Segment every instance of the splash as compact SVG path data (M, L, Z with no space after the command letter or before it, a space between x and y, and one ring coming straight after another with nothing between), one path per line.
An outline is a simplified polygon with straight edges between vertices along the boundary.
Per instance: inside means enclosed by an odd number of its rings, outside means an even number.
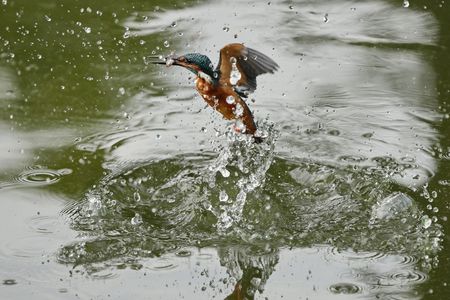
M248 194L264 184L266 173L272 163L274 156L275 143L279 133L275 128L273 124L265 120L260 122L256 136L261 137L264 141L261 143L255 143L252 136L236 132L231 126L226 133L227 144L219 150L219 155L215 161L210 164L209 169L209 173L205 178L211 189L219 189L219 212L215 212L218 219L217 227L219 232L225 233L235 224L241 222L244 207ZM216 174L220 174L222 178L230 180L218 182L216 179ZM234 176L230 175L232 170Z

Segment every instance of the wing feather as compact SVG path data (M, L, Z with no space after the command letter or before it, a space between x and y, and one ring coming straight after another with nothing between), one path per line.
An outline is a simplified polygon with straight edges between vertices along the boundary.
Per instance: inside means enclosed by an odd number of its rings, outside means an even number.
M264 54L254 49L246 47L243 44L236 43L227 45L220 50L220 58L216 70L220 75L220 81L223 83L233 85L233 80L230 80L233 72L236 72L236 67L239 72L240 77L234 85L237 92L242 96L255 90L257 86L256 77L259 75L267 73L274 73L279 67L277 63Z

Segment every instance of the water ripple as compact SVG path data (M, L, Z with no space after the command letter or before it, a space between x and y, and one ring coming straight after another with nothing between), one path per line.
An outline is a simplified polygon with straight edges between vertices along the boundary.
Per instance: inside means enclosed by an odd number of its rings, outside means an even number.
M329 288L330 291L335 294L353 294L360 293L362 290L362 288L355 284L351 283L338 283L331 285Z
M24 171L18 175L15 179L16 182L29 185L50 185L56 183L60 180L62 176L67 175L72 173L72 169L62 169L58 170L39 168L37 169L32 169Z

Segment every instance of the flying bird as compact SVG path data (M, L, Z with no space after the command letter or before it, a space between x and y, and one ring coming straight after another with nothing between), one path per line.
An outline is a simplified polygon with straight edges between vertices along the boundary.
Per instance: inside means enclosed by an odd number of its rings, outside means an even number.
M258 51L247 47L239 43L225 45L220 51L220 56L218 64L215 69L209 58L205 55L197 53L191 53L178 56L172 55L150 62L156 64L163 64L168 67L173 66L180 66L185 68L194 73L196 77L195 80L196 88L207 104L220 113L226 120L238 120L235 130L248 134L253 135L256 142L260 142L262 138L254 136L257 128L251 111L243 99L246 99L250 93L254 92L257 86L256 76L266 73L273 73L279 68L278 64L269 57Z

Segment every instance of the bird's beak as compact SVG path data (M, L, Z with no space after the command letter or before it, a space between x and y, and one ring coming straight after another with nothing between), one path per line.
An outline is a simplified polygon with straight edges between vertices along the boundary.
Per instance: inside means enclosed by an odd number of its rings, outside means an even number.
M150 59L149 63L156 64L167 65L165 66L169 67L173 65L182 65L177 62L177 57L175 57L171 55L165 57L153 55L148 57Z
M166 59L168 59L162 56L152 55L147 57L148 58L148 62L152 64L161 64L165 65L166 63Z

